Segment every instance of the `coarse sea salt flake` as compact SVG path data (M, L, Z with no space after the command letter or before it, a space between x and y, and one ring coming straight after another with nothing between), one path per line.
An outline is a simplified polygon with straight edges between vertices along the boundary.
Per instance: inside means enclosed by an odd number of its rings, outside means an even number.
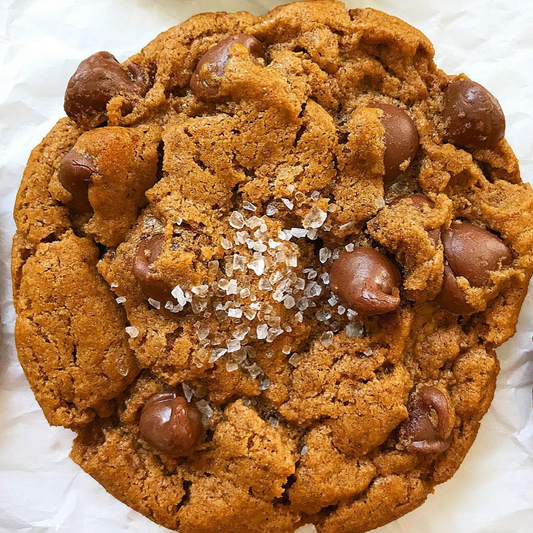
M126 302L126 298L124 297L117 297L116 300L117 304L122 304Z
M288 209L291 210L294 208L294 205L289 199L285 198L281 198L281 200Z
M241 344L239 340L237 339L233 339L226 341L228 352L228 353L232 353L237 351L241 348Z
M139 332L138 328L137 328L134 326L127 326L125 329L126 333L132 338L136 338L138 336Z
M255 212L257 208L253 203L246 201L244 201L243 204L243 209L250 211Z
M257 259L248 263L248 268L254 271L256 275L261 276L263 273L265 269L265 264L264 259L260 258L262 259Z
M243 313L241 309L229 309L228 312L228 316L234 318L241 318Z
M353 323L349 323L346 327L346 333L347 337L353 338L354 337L360 337L363 333L363 327L362 323L358 322L351 322Z
M316 229L321 227L324 223L327 217L327 213L318 207L314 206L304 218L302 224L304 228L309 229Z
M182 383L182 386L185 398L186 398L187 402L191 402L192 399L194 395L194 393L191 387L185 383Z
M245 223L244 218L242 214L236 211L233 211L230 216L229 218L229 222L230 226L236 229L241 229L244 227Z
M172 291L171 293L174 298L176 298L176 299L181 306L185 306L187 302L187 299L184 292L178 284Z
M332 344L334 335L332 331L326 331L321 335L320 340L321 344L325 347L329 347Z
M148 298L148 303L153 307L157 309L160 309L161 307L161 303L158 301L154 299L150 298Z

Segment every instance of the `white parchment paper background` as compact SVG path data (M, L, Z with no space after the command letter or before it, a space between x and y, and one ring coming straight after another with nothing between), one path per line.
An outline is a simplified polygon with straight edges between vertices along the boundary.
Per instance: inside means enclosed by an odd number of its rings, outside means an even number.
M163 532L159 527L114 499L68 459L73 433L61 428L50 428L36 403L16 359L12 333L14 321L9 274L9 255L13 231L12 205L28 155L63 113L62 102L65 85L80 61L98 50L109 50L121 60L134 53L162 31L198 12L214 10L248 10L258 15L280 3L273 0L0 0L0 310L2 318L0 366L0 532L36 533ZM484 421L477 440L459 472L449 482L441 486L422 508L378 531L384 533L533 533L533 416L530 396L533 383L533 293L524 306L517 335L498 351L502 365L495 401ZM533 181L533 0L347 0L348 7L372 6L398 16L424 31L436 46L438 65L449 73L464 72L496 93L507 115L507 136L521 161L524 180Z

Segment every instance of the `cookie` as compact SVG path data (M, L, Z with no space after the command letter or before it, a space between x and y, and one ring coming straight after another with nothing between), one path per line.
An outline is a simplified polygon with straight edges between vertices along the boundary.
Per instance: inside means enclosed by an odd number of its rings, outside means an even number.
M372 9L347 10L340 1L290 3L259 17L246 13L203 13L164 33L122 64L109 52L99 52L82 62L66 87L64 117L31 154L17 198L12 262L19 358L48 422L71 428L77 433L71 457L117 498L161 525L185 533L288 533L309 522L321 533L360 533L384 525L421 505L436 486L454 475L473 442L493 396L499 365L494 349L512 336L533 268L533 196L530 186L522 183L516 158L505 139L505 118L496 97L464 75L448 76L434 65L432 45L423 34L398 19Z

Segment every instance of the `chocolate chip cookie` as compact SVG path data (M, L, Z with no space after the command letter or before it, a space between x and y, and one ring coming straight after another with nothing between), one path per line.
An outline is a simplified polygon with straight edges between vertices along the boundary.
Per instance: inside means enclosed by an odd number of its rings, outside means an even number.
M77 432L71 457L113 495L161 525L186 533L289 533L304 523L314 523L320 533L361 533L389 522L422 504L434 487L452 477L472 444L494 392L498 367L495 348L512 336L533 268L533 193L521 180L517 160L505 139L505 117L494 95L464 75L449 76L434 66L432 45L423 34L396 18L371 9L347 10L341 2L326 1L286 4L259 18L247 13L204 13L164 33L122 64L109 52L99 52L82 62L65 89L65 114L30 157L16 202L12 273L17 314L16 338L21 364L48 421Z

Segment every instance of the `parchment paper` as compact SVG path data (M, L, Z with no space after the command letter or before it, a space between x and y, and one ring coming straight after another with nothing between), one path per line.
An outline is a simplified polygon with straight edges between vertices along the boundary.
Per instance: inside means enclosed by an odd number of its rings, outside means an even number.
M152 533L165 531L113 498L68 458L73 433L65 429L49 427L31 392L16 358L12 334L14 322L9 275L9 255L13 231L12 204L30 151L63 115L62 100L66 83L80 61L98 50L109 50L121 60L134 53L161 32L198 12L214 10L248 10L260 15L280 2L271 1L217 0L0 0L0 310L2 318L0 368L0 531L34 533L54 532L69 533L121 532ZM423 507L378 531L384 533L533 533L533 416L530 396L533 383L533 295L526 300L516 336L498 351L502 366L495 401L484 421L477 440L458 473L448 483L440 486ZM533 0L367 0L346 2L349 7L372 6L400 17L424 31L437 47L437 64L449 73L464 72L490 89L499 99L507 115L507 136L521 161L524 179L533 182Z

